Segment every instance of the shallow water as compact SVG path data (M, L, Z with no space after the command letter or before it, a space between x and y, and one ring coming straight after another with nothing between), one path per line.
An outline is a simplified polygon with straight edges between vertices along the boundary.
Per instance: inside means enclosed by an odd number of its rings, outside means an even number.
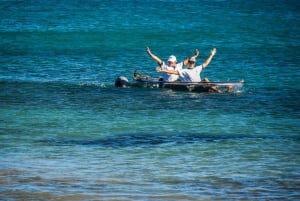
M300 198L299 143L300 139L299 74L299 14L297 1L272 1L250 2L228 1L124 1L93 1L83 2L66 0L45 2L41 1L1 1L0 42L0 135L0 200L296 200ZM114 81L120 74L130 78L135 67L142 72L156 76L155 64L144 51L147 46L164 60L172 53L180 60L193 53L196 47L200 50L199 64L209 55L210 48L217 47L217 54L202 76L214 81L245 80L245 87L237 93L216 94L212 93L189 93L158 89L114 88Z

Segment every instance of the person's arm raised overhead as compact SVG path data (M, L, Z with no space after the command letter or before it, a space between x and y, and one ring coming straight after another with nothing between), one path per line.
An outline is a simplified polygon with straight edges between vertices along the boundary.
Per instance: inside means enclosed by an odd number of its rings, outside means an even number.
M193 56L191 57L187 57L183 62L184 65L187 65L190 59L191 58L195 58L196 59L199 55L199 53L198 49L196 49Z
M159 57L152 53L149 47L148 48L147 46L146 51L150 57L154 60L160 65L162 65L163 62L162 61Z
M206 68L209 64L211 61L213 57L216 53L216 48L213 48L211 51L210 56L206 59L202 65L203 68Z

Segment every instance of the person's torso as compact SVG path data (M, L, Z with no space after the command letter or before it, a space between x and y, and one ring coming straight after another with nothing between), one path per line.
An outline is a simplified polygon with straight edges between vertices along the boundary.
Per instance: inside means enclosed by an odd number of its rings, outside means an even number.
M163 76L163 80L169 82L173 82L179 80L179 75L164 73ZM161 66L165 69L169 70L173 70L178 71L182 69L183 64L182 62L177 64L175 65L177 66L171 67L169 66L164 63L163 62L163 66Z
M183 77L183 81L186 82L200 82L201 80L200 74L202 70L202 65L200 66L195 67L192 69L184 69L179 71L181 77Z

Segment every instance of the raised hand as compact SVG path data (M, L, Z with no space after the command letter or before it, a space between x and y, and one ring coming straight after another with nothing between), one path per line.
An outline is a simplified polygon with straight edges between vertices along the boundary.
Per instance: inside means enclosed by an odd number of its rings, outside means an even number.
M147 53L150 54L151 54L151 51L149 47L147 47L146 50Z
M200 50L196 49L194 55L196 57L198 57L199 53L199 51Z
M211 51L211 55L214 56L216 53L216 48L213 48Z

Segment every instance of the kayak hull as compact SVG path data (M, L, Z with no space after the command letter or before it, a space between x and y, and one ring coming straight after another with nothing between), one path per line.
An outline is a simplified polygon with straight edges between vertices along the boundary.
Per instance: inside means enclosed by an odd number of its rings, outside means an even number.
M220 93L229 92L233 92L239 90L243 87L244 83L244 81L240 81L220 82L183 82L179 81L171 82L166 82L162 81L162 78L158 77L153 77L136 73L133 74L134 83L133 85L138 87L149 88L161 88L170 89L176 91L197 92L195 93L208 92L216 92Z

